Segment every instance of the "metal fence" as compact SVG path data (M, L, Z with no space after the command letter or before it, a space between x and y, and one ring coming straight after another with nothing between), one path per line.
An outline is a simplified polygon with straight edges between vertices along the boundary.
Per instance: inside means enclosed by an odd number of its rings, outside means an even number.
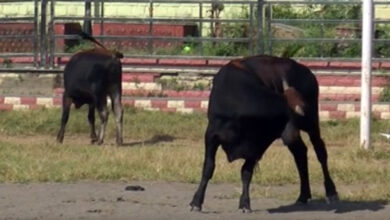
M39 1L37 0L30 1L24 0L25 1L17 0L3 0L0 4L7 4L14 5L20 3L25 3L29 5L33 12L29 15L7 16L0 16L0 58L2 58L2 63L3 67L8 67L11 61L10 58L15 57L28 57L32 58L32 63L36 68L38 65L38 53L39 55L38 46L39 42L38 25L38 13Z
M55 3L62 2L78 2L70 0L60 0L51 5L51 12L50 33L51 39L50 64L54 66L54 58L68 55L72 50L73 43L77 45L77 36L73 35L56 33L56 25L67 22L71 24L91 21L91 29L95 37L109 47L118 49L125 53L125 56L148 57L156 57L167 56L184 58L230 56L250 55L255 53L256 43L256 17L255 13L256 1L214 1L210 0L200 1L178 0L97 0L93 1L95 12L92 16L86 12L86 16L55 16ZM147 9L143 17L136 17L129 14L125 17L106 15L106 6L111 3L132 4L143 4ZM168 8L175 5L187 5L193 13L185 16L167 11L164 17L155 15L154 11L158 8L164 6ZM241 10L246 14L235 17L220 17L221 11L229 7ZM222 28L227 26L231 29L236 28L237 34L224 34ZM118 25L116 31L109 27ZM130 31L120 32L123 28ZM70 42L64 45L63 40ZM55 47L60 44L62 48Z
M294 57L328 59L360 59L361 53L361 41L362 1L326 1L322 0L312 1L281 1L269 0L264 2L265 18L265 33L263 36L265 46L264 51L270 54L279 54L291 52ZM387 49L390 45L390 19L375 17L374 22L375 32L373 41L375 46L374 55L375 59L383 59L390 58L390 53ZM375 9L389 5L388 1L374 1ZM294 8L295 10L286 11L286 7ZM283 29L286 31L278 33L277 29Z
M5 0L0 3L29 4L34 8L31 16L11 15L0 17L0 43L0 57L4 58L2 68L7 67L7 59L14 57L32 57L34 67L55 68L60 57L69 56L78 50L92 46L80 40L76 33L81 29L91 33L108 47L120 50L128 57L230 58L261 53L289 56L312 59L360 59L361 1L312 1L308 0L296 1L258 0L245 1L240 0L78 0ZM390 57L390 30L390 19L375 19L375 59L386 59ZM21 32L3 31L8 25L28 23L32 28ZM4 45L10 46L22 43L27 40L31 45L26 51L5 49ZM383 1L375 1L375 7L382 7L389 3ZM339 11L346 11L344 15Z

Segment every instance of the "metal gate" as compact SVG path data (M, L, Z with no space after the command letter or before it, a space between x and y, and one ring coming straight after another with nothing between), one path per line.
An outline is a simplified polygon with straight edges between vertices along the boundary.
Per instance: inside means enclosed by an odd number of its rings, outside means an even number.
M18 4L25 4L28 9L27 15L14 16L13 14L3 14L0 18L0 59L2 59L2 68L9 68L13 66L11 58L19 59L23 63L32 63L34 67L38 67L38 54L39 56L38 47L39 42L38 25L38 13L39 1L37 0L28 1L16 0L3 0L1 3L5 9L14 7Z

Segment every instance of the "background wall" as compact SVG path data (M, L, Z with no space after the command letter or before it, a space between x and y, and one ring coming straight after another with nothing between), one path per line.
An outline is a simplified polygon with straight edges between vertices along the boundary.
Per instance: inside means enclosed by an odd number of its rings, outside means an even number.
M121 17L130 15L133 17L146 17L149 13L148 4L137 3L105 3L107 7L105 14L106 16ZM199 13L198 8L198 4L184 4L180 5L170 4L154 4L155 7L154 12L154 16L159 17L176 17L180 16L185 17L197 17ZM14 16L17 15L21 16L28 15L32 15L34 11L33 3L0 3L0 17ZM84 3L72 3L56 2L56 12L59 16L74 15L82 16L84 13ZM390 18L390 4L388 5L381 5L376 7L375 16L379 19L386 19ZM227 5L221 15L223 17L229 17L234 16L236 10L239 10L239 7L230 7ZM210 9L205 7L203 13L204 17L205 16L210 14L206 12Z

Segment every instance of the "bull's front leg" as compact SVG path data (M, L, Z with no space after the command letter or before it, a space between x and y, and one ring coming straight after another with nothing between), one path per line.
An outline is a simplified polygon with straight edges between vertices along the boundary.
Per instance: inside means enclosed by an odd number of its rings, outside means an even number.
M242 189L242 194L240 198L239 207L243 212L251 212L250 198L249 193L250 184L252 179L254 167L255 167L256 161L252 160L246 160L242 167L241 171Z
M203 166L202 175L201 181L195 194L194 195L192 200L190 204L191 208L191 211L201 211L203 202L204 202L205 192L207 187L208 181L212 178L215 167L215 157L217 149L219 144L210 134L209 128L206 132L205 139L205 157Z

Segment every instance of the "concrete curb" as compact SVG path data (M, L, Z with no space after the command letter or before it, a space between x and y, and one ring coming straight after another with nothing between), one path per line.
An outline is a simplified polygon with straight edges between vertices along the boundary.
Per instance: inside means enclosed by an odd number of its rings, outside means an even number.
M207 112L208 104L208 98L194 98L146 97L124 97L122 101L124 106L153 111L174 112L186 113L203 112L203 113ZM0 111L21 110L32 110L42 108L60 108L62 101L60 97L43 97L25 96L21 97L15 96L0 96ZM328 102L320 102L320 120L340 120L360 117L360 102L337 102L332 101ZM377 119L390 119L390 103L374 103L372 106L373 117Z

